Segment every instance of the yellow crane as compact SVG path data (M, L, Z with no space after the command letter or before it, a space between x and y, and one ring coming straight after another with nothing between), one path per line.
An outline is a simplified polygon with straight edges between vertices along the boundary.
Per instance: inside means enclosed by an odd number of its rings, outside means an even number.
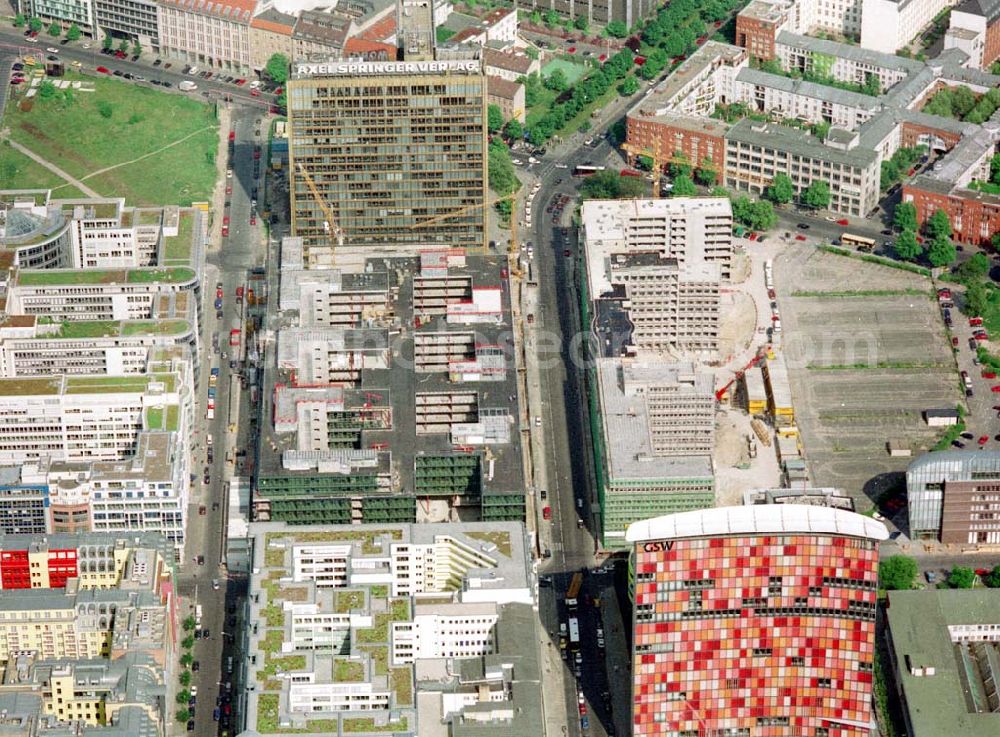
M331 208L322 198L313 180L304 166L300 163L297 164L300 172L303 177L310 192L326 218L324 222L324 229L326 236L331 242L331 257L333 257L333 244L331 236L335 237L337 246L343 246L343 232L337 223L336 219Z
M520 276L521 272L516 266L519 247L517 236L518 219L516 210L516 200L518 196L518 191L498 198L492 202L486 202L479 204L467 206L447 213L418 221L408 226L409 229L416 229L428 227L437 223L505 201L512 201L515 205L512 209L511 216L511 236L508 256L510 263L511 273Z
M661 154L660 145L660 141L657 137L655 144L655 150L644 148L628 143L623 144L622 148L634 157L640 156L645 156L651 159L652 165L653 188L652 197L657 198L661 197L660 182L662 175L661 167L665 162Z

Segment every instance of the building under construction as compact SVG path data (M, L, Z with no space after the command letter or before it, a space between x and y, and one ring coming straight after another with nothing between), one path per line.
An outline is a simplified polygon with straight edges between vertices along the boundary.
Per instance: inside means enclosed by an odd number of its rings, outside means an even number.
M286 238L283 242L276 359L266 367L267 396L261 457L253 499L254 518L260 520L332 524L491 520L524 521L525 505L521 436L525 429L518 407L513 348L507 340L512 328L508 291L501 286L504 257L468 253L465 249L429 249L409 258L370 258L358 272L305 267L302 239Z
M399 247L439 244L454 247L485 247L487 239L487 105L486 80L476 46L449 51L446 59L435 53L431 1L401 3L399 9L400 61L370 62L331 60L325 63L295 63L288 84L290 193L292 234L303 238L307 251L340 247L397 254ZM309 255L307 262L319 264L323 260Z

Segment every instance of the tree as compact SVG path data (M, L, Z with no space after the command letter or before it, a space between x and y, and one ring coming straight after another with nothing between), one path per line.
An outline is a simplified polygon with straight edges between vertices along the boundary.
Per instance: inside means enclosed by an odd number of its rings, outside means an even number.
M193 662L193 655L189 652L185 652L179 659L180 664L185 667L190 667Z
M965 280L972 282L982 279L990 270L990 262L988 257L980 252L976 252L971 258L960 265L956 270L956 275Z
M622 96L628 97L636 93L639 89L639 83L635 76L627 76L619 86L619 91Z
M105 34L102 42L102 46L104 50L112 50L114 43L114 38L109 34Z
M523 125L516 119L512 119L506 123L503 129L504 134L510 139L515 140L522 140L524 133Z
M876 74L868 73L866 76L865 82L861 87L862 93L871 96L877 97L881 95L881 85L879 78Z
M952 234L952 229L950 221L946 212L941 209L937 209L925 224L925 230L929 238L934 239L942 237L951 239Z
M488 130L491 134L501 130L504 124L503 112L499 106L495 104L490 104L488 107Z
M178 675L179 682L181 686L186 687L190 686L192 678L192 674L190 670L185 669Z
M794 194L794 187L791 179L787 174L780 173L775 175L770 186L767 189L766 196L773 202L777 204L785 204L792 201Z
M697 183L703 186L712 186L717 180L718 176L712 160L706 157L702 160L701 165L694 171L694 176Z
M535 10L530 14L529 19L530 23L536 26L542 25L542 16L540 11Z
M804 205L817 209L824 209L828 207L830 203L831 195L828 183L821 180L815 180L801 193L801 200Z
M66 33L66 38L70 41L75 41L81 38L82 33L78 25L74 23L69 28Z
M60 23L56 22L52 22L47 30L48 34L53 37L59 37L62 33L62 28Z
M183 620L182 626L184 630L189 632L194 630L196 626L196 621L193 616L189 616Z
M985 313L989 306L989 300L990 294L985 284L979 281L976 281L969 284L966 289L965 298L966 308L969 314L974 315L981 315Z
M673 178L673 188L671 191L671 196L693 196L697 194L696 186L690 177L686 175L681 175Z
M629 30L625 23L617 20L613 20L608 23L606 27L607 33L611 36L617 38L626 38L629 34Z
M560 20L559 14L554 11L550 9L551 10L546 11L543 17L545 25L550 27L554 27L559 24Z
M108 102L104 100L99 100L96 104L97 109L99 113L103 118L108 119L112 118L113 112L113 106Z
M917 240L915 233L911 230L904 230L898 237L893 246L894 252L898 259L909 261L917 259L923 253L923 247Z
M902 202L896 206L894 213L893 220L894 227L902 231L916 231L918 226L917 217L917 211L915 205L909 202Z
M713 197L728 197L729 195L728 191L723 187L719 186L715 186L711 188L709 195Z
M690 161L687 156L680 151L675 151L669 165L668 170L671 178L676 178L681 176L690 177L694 171Z
M894 555L879 563L879 582L881 587L887 590L907 590L912 589L918 572L917 562L912 558L901 555Z
M265 66L265 73L277 84L284 85L288 78L289 70L289 58L285 55L280 53L276 53L271 55Z
M626 137L626 124L623 118L618 120L609 127L609 134L611 141L614 145L619 145L625 141Z
M989 573L982 577L982 580L985 585L990 588L1000 588L1000 565L996 565Z
M177 693L175 697L175 701L179 704L185 705L185 706L189 703L190 697L190 693L187 689L183 689Z
M587 32L589 25L587 18L583 15L578 15L574 21L573 26L578 30L585 32Z
M931 264L935 267L941 267L950 265L957 259L957 251L950 238L944 236L940 236L933 239L928 249L928 258Z
M822 121L811 126L813 135L821 141L824 141L829 133L831 126L830 122Z
M140 42L137 38L132 42L133 48L133 52L132 50L133 55L141 55L142 51L142 47Z
M121 39L118 45L118 50L124 53L128 51L129 45L129 41L126 39Z
M969 567L959 566L954 566L948 576L946 582L949 587L955 589L969 589L973 587L976 575L973 569Z
M13 27L20 28L25 26L27 22L26 18L23 14L19 13L14 17L13 23Z
M38 93L39 100L47 101L51 100L57 96L57 89L51 81L46 80L39 86Z
M527 46L524 50L527 56L532 59L539 59L540 53L538 49L532 46Z
M488 154L488 170L489 186L501 196L507 195L517 190L519 185L516 177L508 148L501 142L495 141L489 145Z
M901 173L898 164L891 159L881 161L880 182L880 187L883 191L887 190L895 184L900 178Z
M190 713L188 709L180 709L175 712L175 717L178 722L182 723L186 723L190 718Z
M31 18L28 23L29 30L34 33L38 33L43 29L43 24L41 20L37 18Z
M562 93L568 88L569 84L568 79L562 69L558 68L554 70L545 78L543 83L545 87L558 93Z
M193 636L189 635L181 641L182 648L186 650L192 650L195 641Z
M617 172L610 170L602 170L586 178L579 188L584 199L610 199L639 198L649 195L644 179L631 176L622 176Z

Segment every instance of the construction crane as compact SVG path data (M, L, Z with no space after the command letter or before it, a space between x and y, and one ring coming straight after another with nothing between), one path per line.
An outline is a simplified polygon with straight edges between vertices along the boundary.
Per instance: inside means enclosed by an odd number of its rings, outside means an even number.
M326 218L324 221L324 230L327 238L330 242L331 250L331 259L333 256L333 245L331 236L335 237L337 246L343 246L343 232L337 223L336 219L331 208L322 198L313 180L304 166L300 163L297 164L300 172L303 177L310 192Z
M498 198L492 202L486 202L479 204L467 206L447 213L419 221L408 226L409 229L416 229L428 227L437 223L471 212L494 205L500 202L509 201L516 203L518 191ZM509 257L511 273L520 276L521 272L516 265L519 246L517 236L518 218L513 206L510 219L511 233Z
M761 347L757 352L753 358L741 369L735 372L733 376L723 387L716 391L715 396L717 401L722 401L731 386L737 381L744 376L746 372L758 364L768 356L769 347Z
M661 154L660 141L658 137L655 141L655 150L644 148L628 143L623 144L622 148L634 157L645 156L651 159L652 163L652 171L653 185L652 198L658 198L661 196L660 187L660 182L662 175L661 167L665 162Z

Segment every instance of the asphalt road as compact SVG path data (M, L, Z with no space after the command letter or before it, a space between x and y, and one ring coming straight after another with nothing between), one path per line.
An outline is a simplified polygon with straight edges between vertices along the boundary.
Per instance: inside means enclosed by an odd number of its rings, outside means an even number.
M164 88L151 85L149 81L133 83L167 92L213 99L220 99L229 94L232 103L265 111L277 100L274 95L262 92L259 97L251 96L249 88L183 75L184 62L163 60L172 64L170 69L152 66L157 57L147 51L135 62L102 54L99 41L91 44L91 49L83 49L82 43L90 43L89 38L59 46L59 40L39 34L38 43L29 43L18 29L8 27L0 29L0 53L14 50L19 56L29 55L43 59L49 55L45 50L50 47L59 49L58 58L68 63L78 61L83 65L80 70L86 74L96 74L96 67L102 66L112 71L118 70L144 76L148 80L155 79L172 82L173 88ZM194 81L198 86L198 90L186 94L177 89L177 84L185 80Z
M230 237L219 240L219 216L210 232L206 273L202 276L204 307L202 347L203 355L194 437L193 468L196 478L189 520L186 554L178 575L178 589L181 600L181 616L186 616L196 603L203 607L203 626L211 633L209 638L196 640L195 658L201 665L192 682L198 686L194 735L209 735L217 729L212 713L221 683L233 680L226 670L226 660L233 652L233 633L242 623L230 627L231 617L239 615L238 599L243 593L238 582L230 581L221 563L227 510L227 452L230 382L241 378L219 354L229 354L228 335L232 323L242 317L242 308L235 300L236 286L245 284L248 269L263 262L263 227L260 219L255 227L249 224L251 191L263 181L254 177L253 146L267 140L267 120L260 124L260 111L238 107L232 111L236 138L232 147L232 192L229 196ZM214 420L206 420L208 374L213 365L220 368ZM206 463L206 433L213 436L214 461L210 468L210 484L204 485L201 480ZM223 284L223 318L217 319L214 305L217 281ZM246 392L241 394L241 417L247 416ZM213 352L212 335L219 333L220 352ZM239 425L238 438L245 439L248 428ZM198 566L192 558L204 554L204 565ZM204 516L197 514L200 504L207 508ZM213 580L219 580L219 589L213 588ZM254 135L260 125L261 137ZM183 731L184 725L177 725L177 731ZM242 441L236 447L247 447Z

